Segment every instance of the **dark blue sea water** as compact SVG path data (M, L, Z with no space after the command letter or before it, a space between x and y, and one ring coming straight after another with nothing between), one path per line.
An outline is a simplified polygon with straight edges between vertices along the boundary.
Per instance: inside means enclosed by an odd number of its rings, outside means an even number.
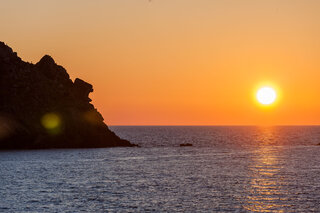
M320 127L110 127L120 136L139 144L142 148L77 149L24 151L0 151L0 212L161 212L320 212L320 146L316 146L320 141ZM179 143L192 143L193 147L179 147Z

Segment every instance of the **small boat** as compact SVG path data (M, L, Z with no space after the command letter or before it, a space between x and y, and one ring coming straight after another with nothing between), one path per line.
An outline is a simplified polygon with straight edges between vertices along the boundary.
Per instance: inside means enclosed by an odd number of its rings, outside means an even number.
M184 143L179 145L181 146L179 147L190 146L194 146L190 143Z

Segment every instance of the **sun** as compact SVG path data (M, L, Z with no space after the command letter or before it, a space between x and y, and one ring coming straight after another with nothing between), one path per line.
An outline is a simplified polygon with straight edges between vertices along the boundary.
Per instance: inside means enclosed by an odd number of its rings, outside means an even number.
M275 102L277 95L275 89L274 89L270 87L266 86L261 88L257 91L256 97L259 103L260 103L264 105L269 105Z

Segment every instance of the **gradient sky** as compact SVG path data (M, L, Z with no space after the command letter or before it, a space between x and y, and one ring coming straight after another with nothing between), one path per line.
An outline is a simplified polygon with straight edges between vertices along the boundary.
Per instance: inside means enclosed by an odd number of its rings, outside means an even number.
M94 84L94 93L90 94L94 104L103 115L108 125L315 125L320 123L320 1L315 0L183 0L21 0L1 1L0 26L0 39L13 48L23 60L35 63L45 54L51 55L58 63L66 68L72 79L78 77ZM267 84L274 86L281 97L272 107L263 108L254 99L254 94L258 87Z

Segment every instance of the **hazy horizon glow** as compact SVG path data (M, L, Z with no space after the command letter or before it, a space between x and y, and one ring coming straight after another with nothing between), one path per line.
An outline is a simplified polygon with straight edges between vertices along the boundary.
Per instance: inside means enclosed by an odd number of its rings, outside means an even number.
M320 59L320 1L314 0L301 1L295 0L245 0L241 1L233 0L222 1L206 0L156 0L148 1L110 0L106 1L68 0L45 1L37 0L14 0L2 2L2 11L0 15L1 39L13 48L23 60L35 63L45 54L51 55L57 63L65 67L72 79L78 77L94 85L94 91L91 95L94 105L103 115L107 125L320 125ZM258 106L256 98L256 91L263 85L271 85L277 91L277 101L269 108Z

